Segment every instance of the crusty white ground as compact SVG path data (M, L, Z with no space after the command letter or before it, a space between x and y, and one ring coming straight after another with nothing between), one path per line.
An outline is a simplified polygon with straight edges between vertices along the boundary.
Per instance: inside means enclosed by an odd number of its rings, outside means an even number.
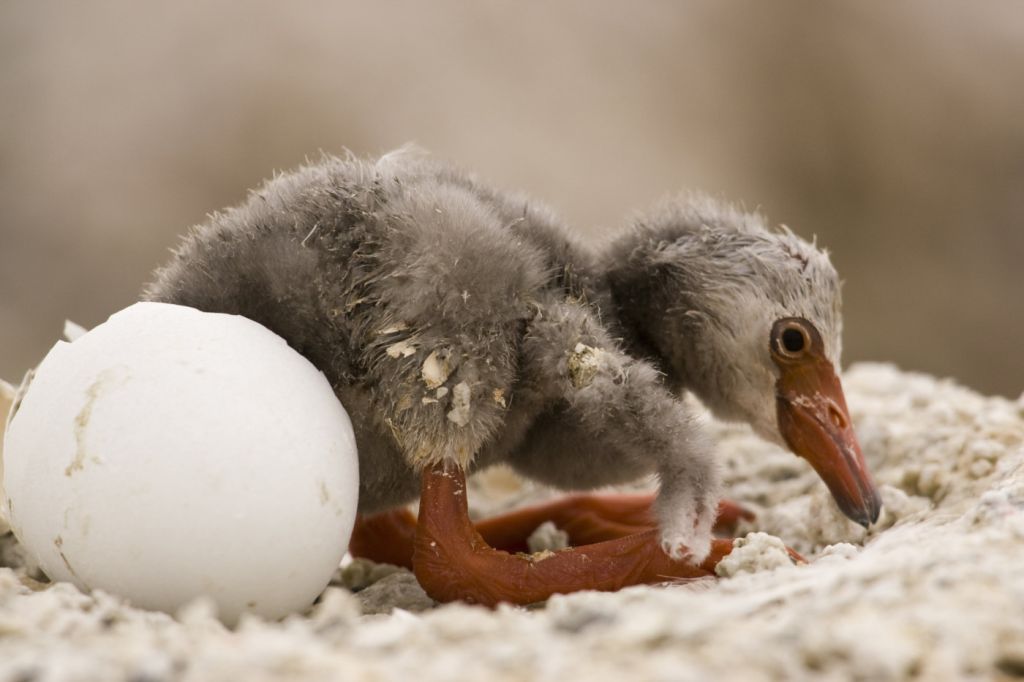
M435 608L407 572L357 561L343 568L313 611L275 624L247 618L234 631L223 628L203 602L192 604L175 617L137 610L104 593L83 595L70 585L37 583L10 535L0 538L0 567L0 680L427 680L706 680L710 679L945 680L1024 676L1024 402L982 397L951 383L904 373L883 365L858 365L843 380L864 451L882 489L886 506L879 531L866 532L843 518L814 474L798 458L757 440L741 427L716 426L730 496L758 511L759 519L743 531L754 531L719 569L723 578L662 587L636 587L614 594L585 593L552 598L545 606L488 610L456 604ZM474 510L483 514L550 493L498 471L473 484ZM794 566L777 537L804 554L812 563ZM538 533L537 542L558 541L554 528Z

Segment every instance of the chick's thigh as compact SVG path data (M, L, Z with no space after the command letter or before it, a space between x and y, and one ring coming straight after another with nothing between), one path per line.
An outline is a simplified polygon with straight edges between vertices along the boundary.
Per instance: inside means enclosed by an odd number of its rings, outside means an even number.
M561 488L578 489L628 481L654 470L662 483L655 509L666 550L675 556L686 555L701 559L709 544L720 493L719 475L710 444L683 403L668 391L655 367L620 351L590 310L581 304L561 301L548 304L530 325L524 341L520 380L541 387L541 392L551 398L551 409L540 416L522 446L509 457L513 466L524 475Z

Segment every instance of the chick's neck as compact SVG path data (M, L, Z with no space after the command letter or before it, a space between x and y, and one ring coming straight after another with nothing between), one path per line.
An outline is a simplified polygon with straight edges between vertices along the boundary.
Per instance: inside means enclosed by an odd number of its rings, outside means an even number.
M613 318L625 350L632 355L648 361L665 375L667 385L679 393L689 385L686 367L686 358L692 355L693 332L686 323L685 311L690 308L692 294L682 293L667 268L652 266L644 251L652 247L641 242L630 245L624 239L616 243L605 262L604 275L611 303L611 314L603 313L606 319Z

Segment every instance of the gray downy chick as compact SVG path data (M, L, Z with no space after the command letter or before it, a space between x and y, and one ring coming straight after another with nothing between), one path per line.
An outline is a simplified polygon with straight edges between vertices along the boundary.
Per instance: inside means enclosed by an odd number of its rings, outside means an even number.
M527 477L565 489L587 489L658 474L661 485L656 508L664 550L699 563L708 553L720 492L719 475L709 442L679 396L693 390L719 417L748 421L763 438L787 443L778 393L783 372L769 345L777 320L805 320L826 361L839 366L839 283L826 255L787 231L768 231L762 218L702 197L672 201L639 220L600 251L580 243L550 211L521 195L497 191L452 166L404 149L373 161L332 156L267 181L240 205L214 215L187 235L171 262L157 271L143 298L246 316L276 332L324 373L351 417L360 456L360 513L374 513L413 501L419 492L419 469L447 459L472 471L504 461ZM877 516L877 498L867 477L862 496L840 490L862 522Z

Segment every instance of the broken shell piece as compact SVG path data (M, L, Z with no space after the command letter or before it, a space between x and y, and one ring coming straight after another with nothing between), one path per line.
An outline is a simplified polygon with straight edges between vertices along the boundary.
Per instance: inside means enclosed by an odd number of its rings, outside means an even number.
M388 327L381 329L376 332L379 335L388 335L397 333L404 330L408 329L408 324L404 322L399 322Z
M10 424L18 410L25 395L35 376L35 370L31 369L26 372L19 386L15 388L6 382L0 380L0 414L5 415L0 436L0 535L6 534L10 529L11 506L7 499L4 487L4 443Z
M3 489L3 432L0 430L0 535L6 534L10 529L6 519L6 501ZM16 389L11 385L4 381L0 380L0 413L4 418L9 413L13 405L16 393Z
M70 320L65 320L63 331L63 335L68 342L72 342L89 331L84 327Z
M0 380L0 417L5 422L8 414L13 406L17 393L17 389L6 381ZM2 452L2 439L0 439L0 452Z
M443 386L438 388L435 393L435 397L439 400L444 398L449 393L449 389Z
M448 348L438 349L431 352L423 363L421 374L427 388L432 390L441 386L448 378L452 371L451 352Z
M26 372L19 386L15 389L13 401L6 413L6 419L4 423L5 432L10 426L10 424L20 407L22 401L35 377L35 370L31 369Z
M592 382L597 373L599 356L603 351L597 348L586 345L582 343L577 343L568 360L568 369L570 381L575 388L583 388Z
M387 355L392 358L408 357L416 353L416 347L412 339L407 339L388 346L386 350Z
M471 400L471 393L469 385L464 381L456 385L453 390L452 409L447 415L448 419L459 426L465 426L469 420L469 416Z

